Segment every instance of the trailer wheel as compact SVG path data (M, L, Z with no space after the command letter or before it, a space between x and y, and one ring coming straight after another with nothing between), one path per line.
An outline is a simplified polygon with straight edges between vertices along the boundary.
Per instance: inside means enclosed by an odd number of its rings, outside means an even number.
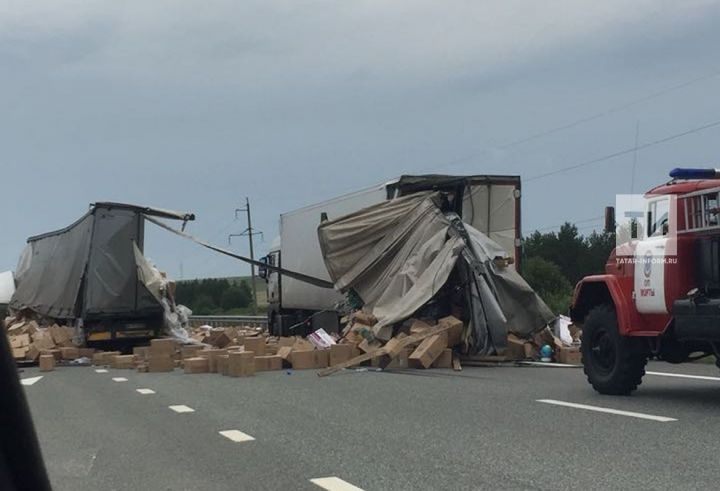
M584 370L588 380L595 390L602 394L615 395L628 395L640 385L645 372L645 368L647 361L647 354L638 340L621 336L618 330L616 312L611 306L604 305L593 308L587 315L583 327L581 351Z

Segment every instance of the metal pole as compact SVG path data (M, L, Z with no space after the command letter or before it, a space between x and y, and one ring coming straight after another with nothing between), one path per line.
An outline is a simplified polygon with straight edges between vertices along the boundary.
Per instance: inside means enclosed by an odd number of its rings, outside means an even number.
M246 196L246 206L248 226L249 247L250 259L254 261L254 256L253 239L254 231L252 227L251 220L251 214L249 200ZM251 280L252 290L253 312L254 315L257 315L257 292L255 274L255 265L251 263Z

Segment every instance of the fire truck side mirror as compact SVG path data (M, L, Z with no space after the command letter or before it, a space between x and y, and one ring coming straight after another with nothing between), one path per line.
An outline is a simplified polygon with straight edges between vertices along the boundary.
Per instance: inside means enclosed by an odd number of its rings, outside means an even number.
M604 229L606 233L610 233L614 232L616 227L615 216L615 209L612 205L605 208L605 222Z

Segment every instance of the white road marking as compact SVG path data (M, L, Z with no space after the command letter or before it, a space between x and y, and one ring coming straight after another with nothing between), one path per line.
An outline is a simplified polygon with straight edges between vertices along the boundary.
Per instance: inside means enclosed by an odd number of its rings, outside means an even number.
M194 412L194 409L191 408L185 405L172 405L168 408L178 413L183 413Z
M135 390L141 394L146 395L155 394L155 391L151 389L145 388L140 388Z
M242 442L251 441L255 440L255 438L238 430L225 430L218 433L234 442Z
M523 361L522 361L518 361L516 364L524 366L546 367L563 368L576 368L584 366L582 365L567 364L548 362Z
M331 491L363 491L362 489L347 482L337 477L328 477L324 478L319 478L311 479L310 482L326 490Z
M127 382L128 380L127 378L121 377L115 377L111 379L116 382Z
M613 409L595 406L580 404L548 399L541 399L536 401L538 402L579 409L605 413L625 416L662 422L669 422L676 421L678 419L666 417L634 412Z
M30 386L34 384L44 377L42 376L35 376L37 377L33 377L21 379L21 384L26 386Z
M720 377L705 376L691 375L662 372L647 371L646 374L649 375L661 376L670 377L683 378L701 380L720 381Z
M108 370L106 369L96 369L95 372L98 373L108 373Z

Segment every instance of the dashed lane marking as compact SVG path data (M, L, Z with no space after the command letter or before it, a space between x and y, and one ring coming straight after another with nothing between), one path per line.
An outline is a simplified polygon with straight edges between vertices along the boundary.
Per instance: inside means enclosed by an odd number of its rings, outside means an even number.
M106 369L96 369L95 372L98 373L108 373L108 370Z
M347 482L337 477L333 477L317 478L309 480L314 484L326 490L331 491L363 491L362 489Z
M185 413L194 412L195 410L185 405L172 405L168 408L178 413Z
M617 415L662 422L671 422L676 421L678 419L661 416L647 414L620 410L615 409L568 402L548 399L541 399L536 401L538 402L578 409Z
M142 395L146 395L155 394L155 391L151 389L145 388L140 388L135 390Z
M647 371L646 373L647 375L660 376L670 377L691 379L702 380L716 381L720 381L720 377L705 376L693 375L680 374L664 372Z
M111 379L116 382L127 382L128 380L127 378L121 377L115 377Z
M251 441L255 440L255 438L238 430L225 430L218 433L234 442L242 442Z
M30 386L34 384L44 377L42 376L35 376L37 377L33 377L21 379L21 384L25 386Z

